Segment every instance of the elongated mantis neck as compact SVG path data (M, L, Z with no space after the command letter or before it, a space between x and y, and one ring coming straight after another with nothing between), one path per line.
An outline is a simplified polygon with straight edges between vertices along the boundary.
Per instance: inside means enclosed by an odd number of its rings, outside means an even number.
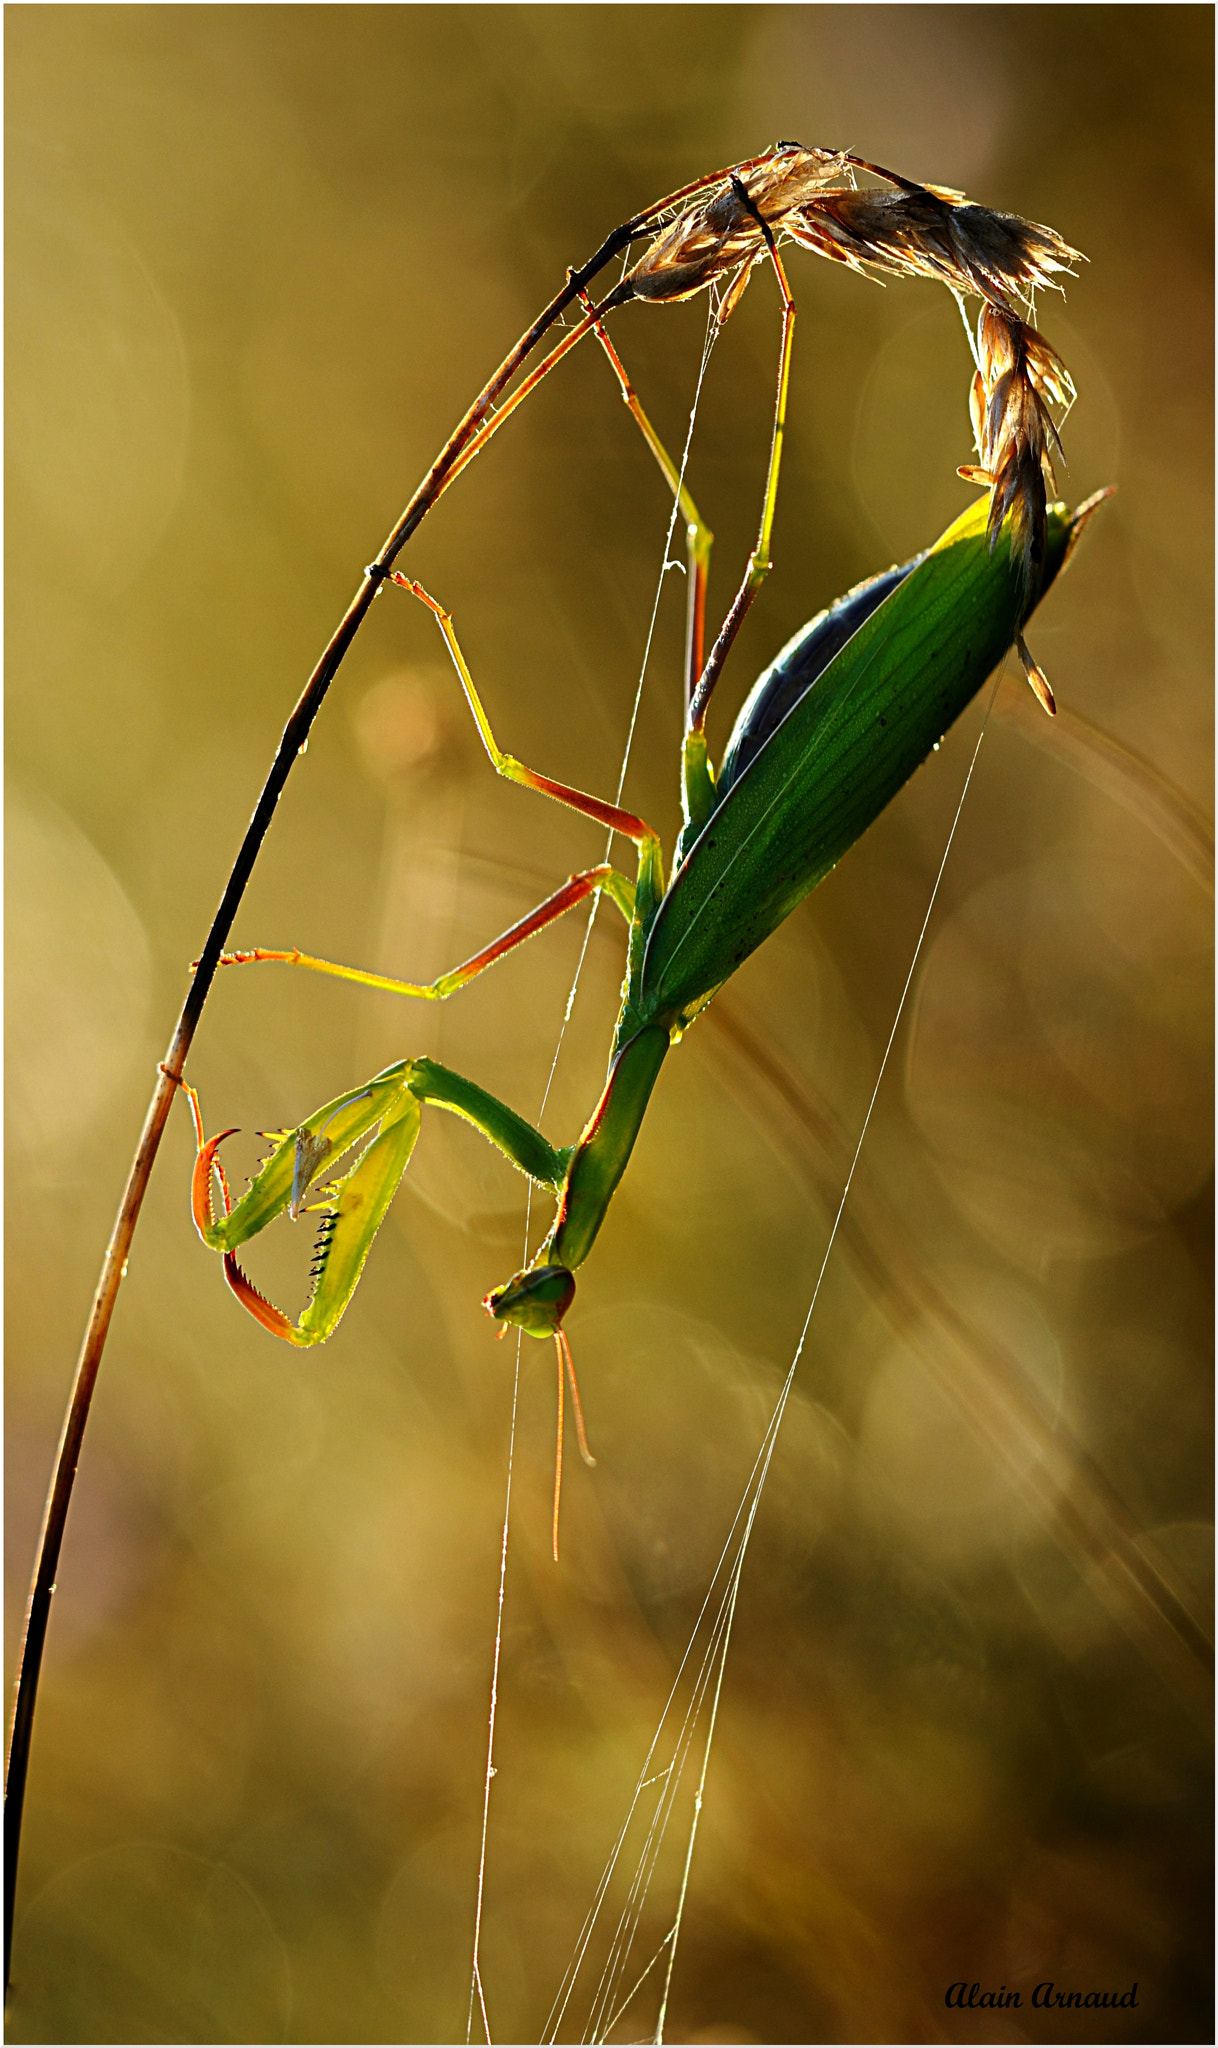
M543 1257L572 1271L587 1257L629 1158L653 1088L671 1040L666 1027L651 1024L638 1031L615 1055L602 1097L574 1150L555 1225Z

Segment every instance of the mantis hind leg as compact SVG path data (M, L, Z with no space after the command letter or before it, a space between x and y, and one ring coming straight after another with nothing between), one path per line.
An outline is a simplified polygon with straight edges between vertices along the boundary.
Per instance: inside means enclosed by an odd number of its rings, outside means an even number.
M748 562L742 583L728 612L689 705L689 730L701 732L712 693L740 626L771 565L770 547L784 440L790 364L793 343L796 308L771 230L739 180L733 178L734 187L761 228L782 301L783 311L776 396L770 456L757 541Z
M643 409L628 374L586 292L580 292L580 300L594 324L597 337L617 379L623 399L676 498L686 522L689 585L688 590L686 640L686 702L692 697L703 668L706 600L710 555L715 537L699 513L679 471Z
M633 813L538 773L501 749L496 739L459 642L451 614L416 581L396 571L391 580L409 592L432 612L447 646L485 750L498 776L547 796L631 839L639 847L641 861L653 849L652 859L658 858L659 840L652 827Z
M758 536L742 581L707 661L703 660L709 559L714 537L699 514L677 468L642 409L628 374L585 292L580 299L619 382L622 396L672 489L686 519L689 578L686 643L686 708L682 782L684 828L676 855L679 863L715 809L716 787L705 738L705 719L710 697L742 621L771 565L770 547L784 439L787 398L796 309L773 236L742 186L737 190L760 225L780 291L783 314L771 449ZM753 259L743 265L719 310L720 325L726 321L744 293Z

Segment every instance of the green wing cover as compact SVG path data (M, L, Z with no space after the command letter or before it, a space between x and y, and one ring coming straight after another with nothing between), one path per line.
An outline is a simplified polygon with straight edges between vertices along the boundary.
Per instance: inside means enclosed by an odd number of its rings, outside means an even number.
M670 1022L695 1010L790 913L873 822L959 716L1014 642L1025 611L1019 570L1011 561L1008 522L991 554L986 535L987 498L965 512L850 640L787 716L711 816L661 905L649 937L642 976L640 1012ZM1050 506L1042 596L1065 560L1073 522L1064 504Z

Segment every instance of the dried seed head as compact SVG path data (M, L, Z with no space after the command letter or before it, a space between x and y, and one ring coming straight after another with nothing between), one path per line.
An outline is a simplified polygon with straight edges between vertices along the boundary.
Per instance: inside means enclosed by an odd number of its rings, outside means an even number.
M1050 285L1082 257L1050 228L973 204L952 188L919 184L840 152L783 144L742 182L752 204L771 229L832 260L890 275L928 277L1007 308L1013 298ZM687 210L660 233L609 301L617 305L635 297L667 302L688 297L735 272L733 304L743 288L738 275L764 253L764 239L756 218L732 182L723 186L708 200ZM856 189L852 179L855 167L884 178L895 190Z
M917 185L871 165L862 165L898 189L817 191L784 219L783 230L804 246L860 270L937 279L958 294L973 293L984 299L978 334L978 369L969 398L980 469L961 472L991 488L989 530L991 547L1009 511L1013 522L1013 544L1029 596L1038 581L1044 554L1047 486L1053 484L1052 449L1061 447L1049 404L1070 405L1076 393L1065 366L1042 335L1019 316L1014 303L1066 274L1081 256L1050 228L974 205L946 188Z
M905 184L898 192L837 190L814 195L782 222L785 231L801 245L860 270L869 267L889 275L931 277L961 292L978 294L991 304L1009 305L1012 297L1050 284L1080 257L1052 229L978 206L945 189Z
M709 200L686 211L660 233L611 298L610 304L621 304L634 297L668 303L693 295L765 254L764 236L756 218L732 184L726 184ZM848 162L844 153L786 145L741 181L758 213L775 232L785 224L786 216L825 184L842 175ZM744 285L737 286L733 302L737 302Z
M951 188L919 184L846 153L782 144L743 180L734 178L662 230L605 305L618 305L634 298L670 303L721 283L720 322L738 305L753 266L767 251L759 214L776 239L786 238L859 272L931 278L957 293L979 295L983 302L970 407L980 466L960 473L992 490L989 524L991 547L1008 513L1013 519L1013 542L1029 598L1035 589L1044 555L1047 485L1054 482L1050 451L1061 444L1048 406L1072 403L1075 387L1059 357L1016 307L1066 274L1082 256L1049 227L976 205ZM855 187L856 170L881 178L893 190Z
M1002 307L984 306L978 324L979 373L974 380L971 407L978 454L992 490L988 527L991 548L1009 511L1013 522L1013 549L1020 553L1024 582L1030 594L1035 588L1044 556L1047 485L1053 485L1052 448L1060 445L1048 403L1068 404L1074 397L1074 386L1060 358L1037 330Z

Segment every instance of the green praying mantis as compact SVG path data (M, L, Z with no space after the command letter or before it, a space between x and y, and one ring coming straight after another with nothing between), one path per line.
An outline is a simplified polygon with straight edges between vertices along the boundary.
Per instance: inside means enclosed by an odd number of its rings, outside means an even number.
M281 961L410 998L443 1001L582 901L603 894L626 925L626 970L604 1088L579 1138L562 1148L480 1085L429 1058L404 1058L282 1132L244 1193L233 1200L217 1152L230 1131L206 1138L197 1093L187 1086L198 1140L191 1195L195 1224L241 1303L270 1332L298 1347L326 1341L341 1320L412 1154L428 1103L465 1118L520 1171L557 1199L553 1223L532 1262L484 1297L494 1320L555 1344L559 1389L553 1544L556 1550L565 1380L570 1385L581 1452L589 1457L565 1318L671 1048L741 964L821 881L915 772L1013 645L1046 711L1053 695L1022 639L1024 625L1067 561L1096 498L1071 513L1047 494L1056 429L1048 407L1074 398L1065 366L1015 306L1076 256L1054 233L835 153L783 144L664 227L642 259L598 307L581 294L585 317L470 441L449 482L574 342L593 331L686 519L689 586L680 832L667 866L660 836L642 817L527 768L499 746L448 611L417 582L396 571L391 579L434 614L488 758L498 775L567 806L635 844L634 879L606 863L579 873L463 964L426 986L335 964L290 948L224 954L225 965ZM716 772L706 740L706 712L741 621L769 569L796 312L778 243L785 238L863 271L930 276L984 301L973 352L972 416L979 463L960 472L986 491L923 555L858 587L795 635L751 690ZM754 266L766 263L777 281L783 316L772 439L757 541L709 657L703 638L711 535L643 410L603 322L633 298L661 302L712 289L720 322L736 307ZM239 1267L238 1250L284 1214L320 1218L309 1301L295 1322L264 1298ZM890 190L858 189L857 169L887 180Z

